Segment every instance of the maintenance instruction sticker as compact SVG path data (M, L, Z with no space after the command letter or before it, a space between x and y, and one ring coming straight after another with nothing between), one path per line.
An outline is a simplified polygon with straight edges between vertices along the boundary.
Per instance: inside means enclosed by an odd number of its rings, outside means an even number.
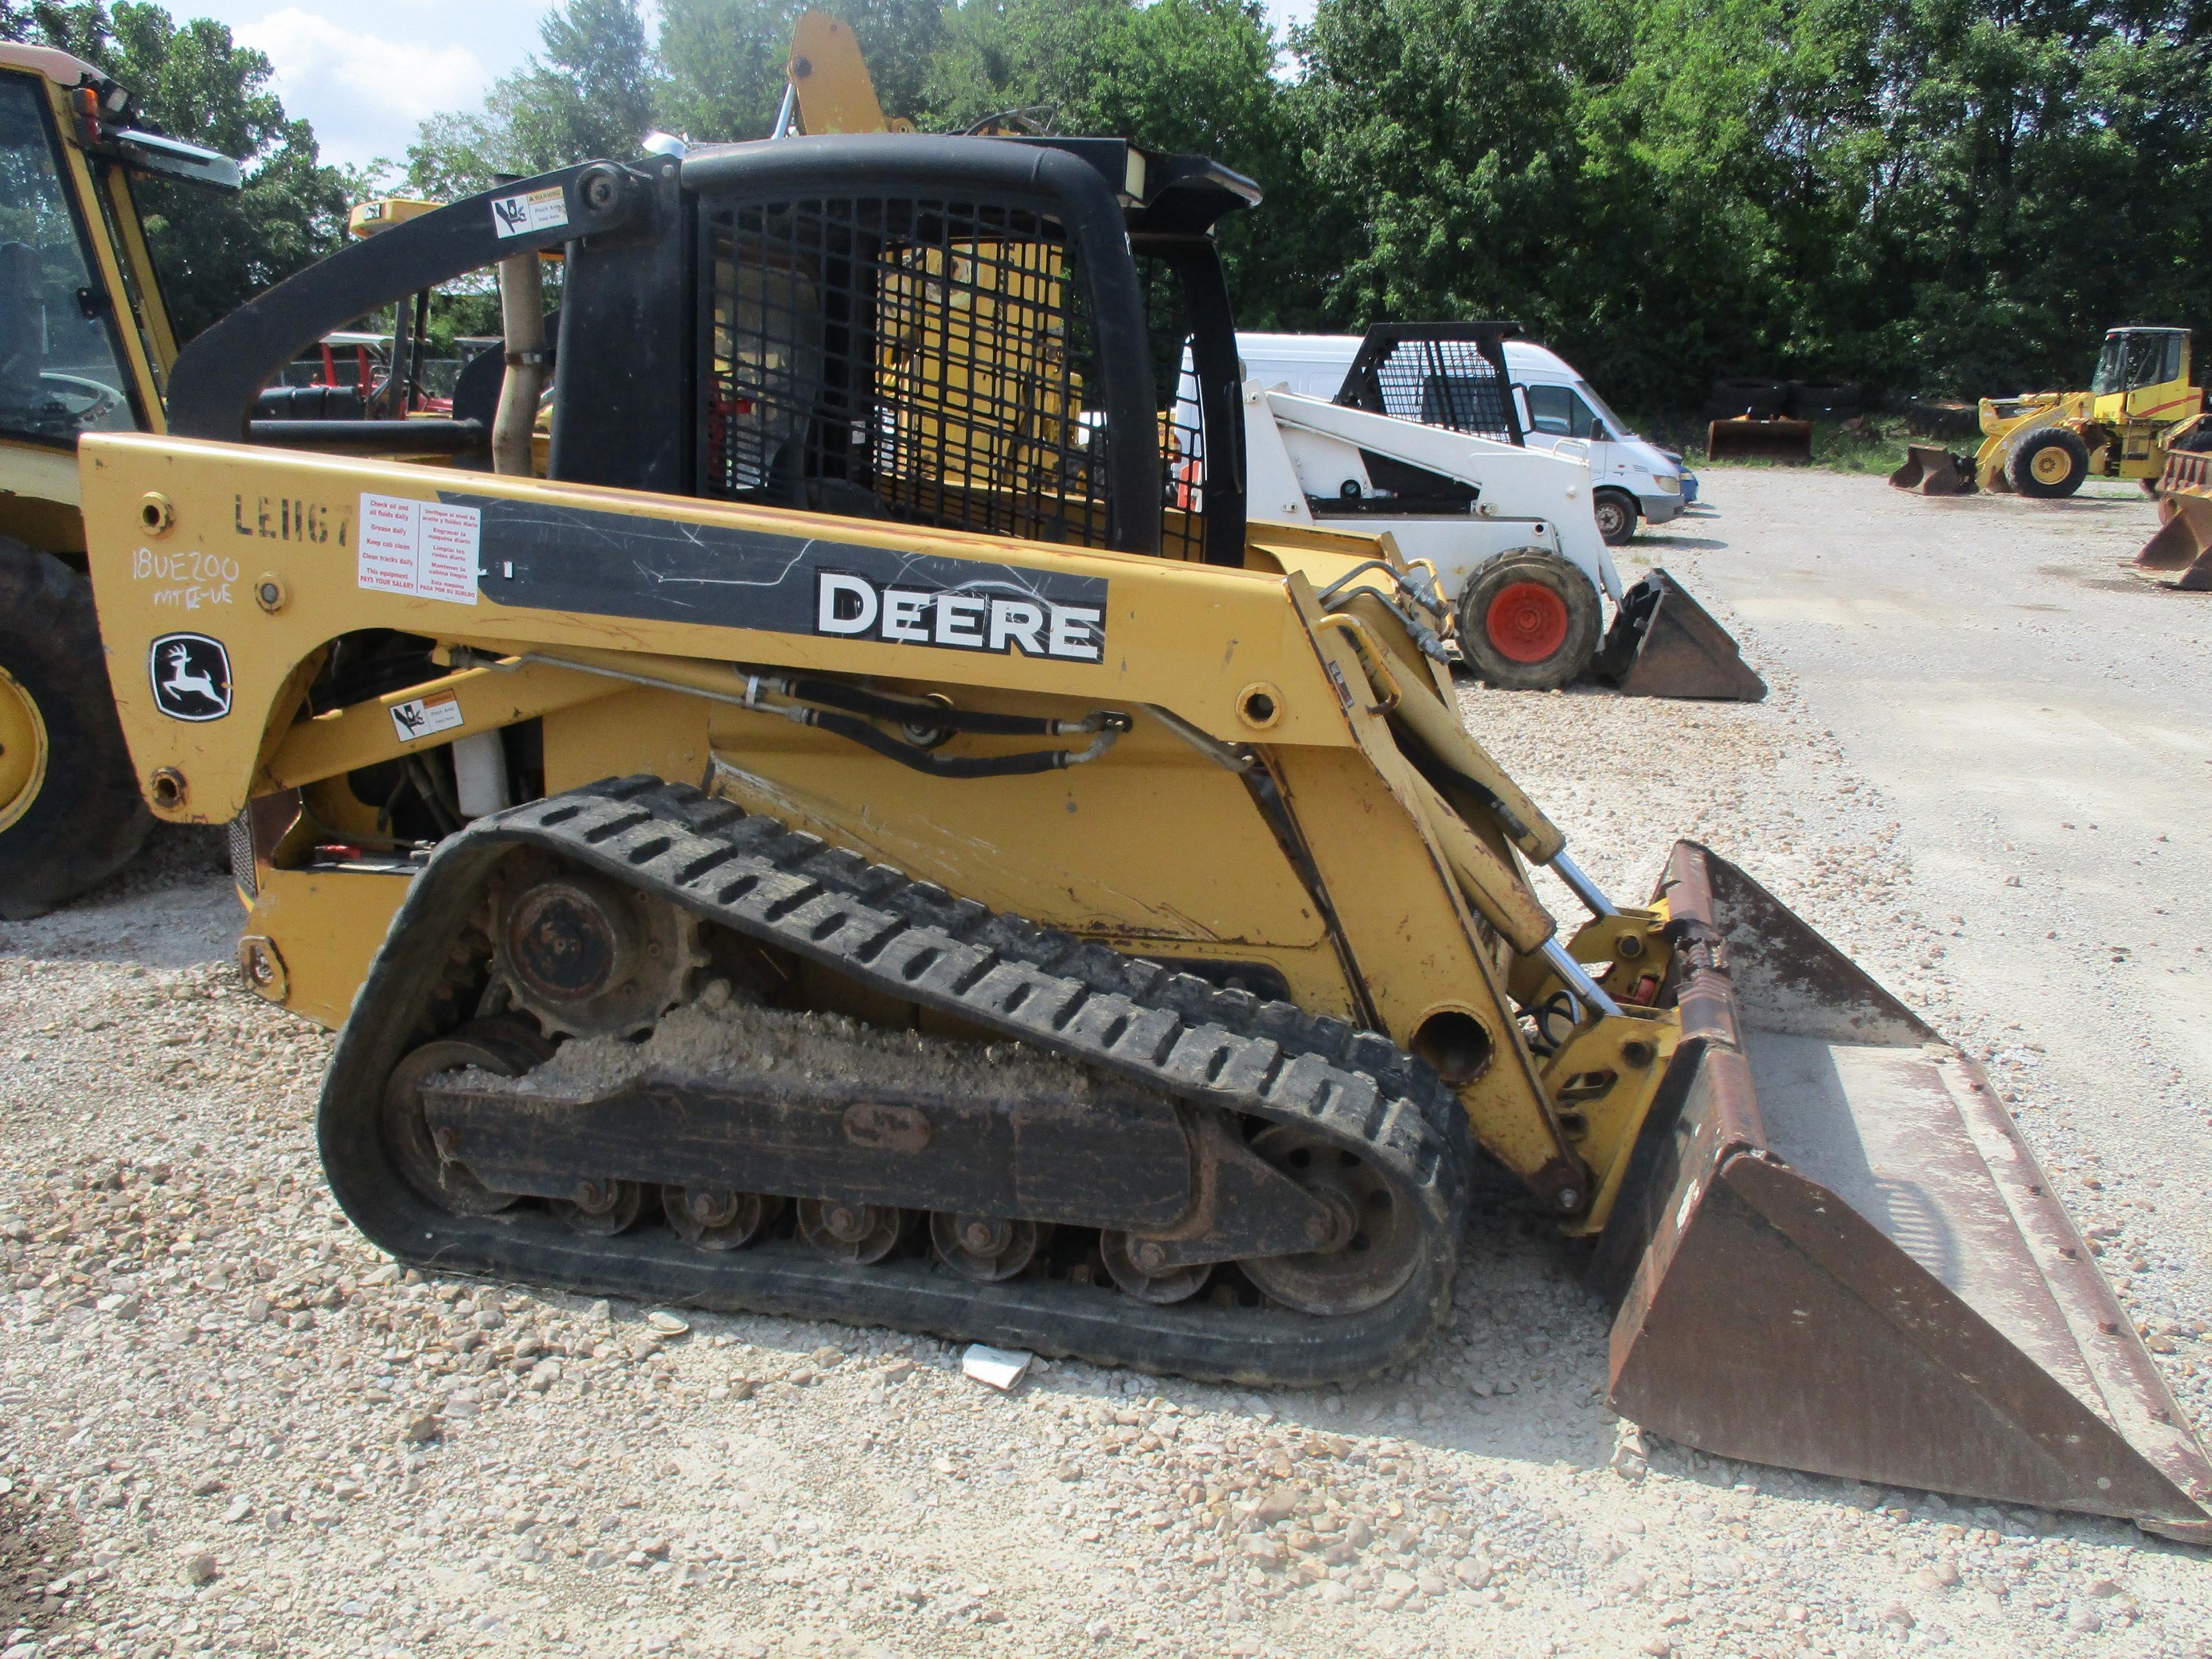
M568 225L568 220L562 188L556 186L495 198L490 204L497 237L505 239Z
M389 709L398 742L415 741L464 726L465 720L455 693L448 690L396 704Z
M471 605L477 604L482 515L479 508L364 493L360 499L357 544L357 586L362 589L438 599Z

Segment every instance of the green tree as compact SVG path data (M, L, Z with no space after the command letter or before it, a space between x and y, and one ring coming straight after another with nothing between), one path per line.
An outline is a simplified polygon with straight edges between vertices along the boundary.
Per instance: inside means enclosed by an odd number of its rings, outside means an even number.
M176 333L186 340L247 299L338 246L357 181L346 171L320 165L311 125L289 118L269 84L273 70L264 54L236 46L227 27L204 19L179 25L159 4L79 0L67 4L9 5L0 21L7 38L52 44L87 60L131 88L145 117L171 135L222 151L245 163L245 189L234 198L161 181L139 181L135 187Z
M793 27L805 5L792 0L662 0L659 49L666 72L660 95L663 124L702 143L757 137L765 135L783 95ZM922 115L929 71L945 40L942 0L826 0L815 7L850 25L886 113L916 119Z
M568 0L550 7L540 24L541 51L520 71L495 83L481 112L443 114L425 122L407 155L408 188L431 199L449 200L487 188L501 174L528 175L599 157L626 161L638 154L641 139L653 127L660 72L635 0Z

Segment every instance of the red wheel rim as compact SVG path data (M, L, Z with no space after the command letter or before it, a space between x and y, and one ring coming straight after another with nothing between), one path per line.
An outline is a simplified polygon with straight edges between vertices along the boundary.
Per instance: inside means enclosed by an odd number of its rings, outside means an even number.
M1547 585L1525 580L1508 584L1493 597L1486 613L1486 629L1492 645L1504 657L1518 664L1536 664L1555 655L1565 642L1570 625L1568 608L1561 596Z

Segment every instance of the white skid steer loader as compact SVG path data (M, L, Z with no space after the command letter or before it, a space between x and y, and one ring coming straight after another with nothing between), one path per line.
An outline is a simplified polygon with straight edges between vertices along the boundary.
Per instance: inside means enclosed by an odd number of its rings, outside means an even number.
M1626 694L1757 702L1767 689L1725 631L1662 569L1626 590L1591 513L1586 445L1567 439L1549 452L1522 447L1501 362L1478 347L1495 342L1452 341L1448 361L1429 339L1409 371L1427 376L1424 408L1444 398L1459 415L1449 422L1410 420L1248 381L1242 390L1250 518L1318 526L1348 520L1364 532L1389 532L1407 559L1428 562L1456 611L1460 648L1469 668L1494 686L1529 690L1562 687L1589 672ZM1603 628L1601 597L1616 605L1612 629Z

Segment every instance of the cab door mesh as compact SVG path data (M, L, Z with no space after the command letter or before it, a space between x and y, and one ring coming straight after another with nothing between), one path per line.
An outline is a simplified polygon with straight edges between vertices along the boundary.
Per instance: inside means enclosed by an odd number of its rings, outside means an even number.
M1087 278L1057 220L1030 210L972 201L826 196L793 200L708 203L702 246L708 354L702 416L702 492L709 495L1085 545L1109 545L1114 535L1105 418L1086 397L1100 383Z

